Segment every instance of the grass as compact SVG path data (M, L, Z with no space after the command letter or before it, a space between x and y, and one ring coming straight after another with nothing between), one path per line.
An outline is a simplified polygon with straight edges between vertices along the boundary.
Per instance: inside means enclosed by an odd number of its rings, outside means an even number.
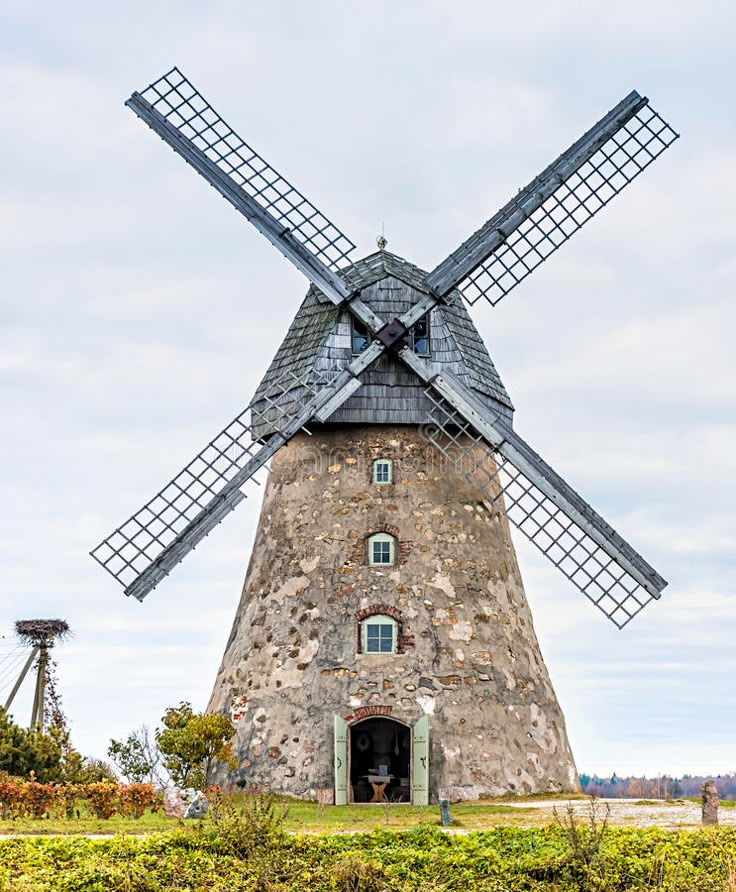
M418 807L407 805L379 805L323 806L317 803L289 799L285 829L290 832L305 833L331 833L370 832L376 829L393 830L407 830L421 826L440 826L438 806ZM0 821L0 835L142 835L158 831L168 831L181 826L182 822L166 816L162 810L154 813L148 812L139 820L118 816L105 820L97 819L81 804L78 817L70 819L59 817L39 820L29 818ZM499 799L451 805L451 812L455 828L462 830L485 830L500 826L519 827L541 827L553 820L550 810L524 806L525 802L532 803L538 800L565 802L587 800L591 797L580 795L549 795L517 798L504 797ZM639 800L633 805L646 806L678 805L684 801ZM736 808L735 801L721 801L721 808ZM687 801L700 802L694 798ZM195 822L187 821L189 827Z
M375 829L406 830L423 825L440 826L439 811L436 805L424 807L385 805L322 806L317 803L290 799L285 829L292 832L369 832ZM137 835L174 829L183 822L167 817L163 811L148 812L139 820L118 816L105 820L99 820L82 808L79 818L20 819L0 821L0 835L20 834L39 835ZM527 826L531 823L544 823L548 818L539 821L533 820L539 810L494 803L453 805L451 810L456 826L469 830L486 829L501 825Z
M495 803L510 802L560 801L561 802L576 801L580 800L589 801L592 797L586 793L535 793L523 795L517 795L509 792L493 799L485 800L481 799L480 802L487 801Z

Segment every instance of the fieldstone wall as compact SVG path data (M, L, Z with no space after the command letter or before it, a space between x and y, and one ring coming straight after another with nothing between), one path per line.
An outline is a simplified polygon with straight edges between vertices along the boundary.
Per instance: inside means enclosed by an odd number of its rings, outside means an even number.
M230 714L238 727L234 745L241 765L222 782L261 786L328 802L333 788L333 717L336 712L349 722L370 715L389 715L411 724L425 713L430 717L430 795L435 802L440 792L453 800L503 794L579 790L577 774L566 733L564 720L539 649L505 516L481 502L479 494L414 427L325 428L295 438L274 457L241 601L208 708ZM374 612L386 612L399 622L399 653L386 655L360 653L359 621ZM396 537L396 566L376 567L367 565L366 538L379 530ZM380 457L394 461L393 484L372 484L372 459Z

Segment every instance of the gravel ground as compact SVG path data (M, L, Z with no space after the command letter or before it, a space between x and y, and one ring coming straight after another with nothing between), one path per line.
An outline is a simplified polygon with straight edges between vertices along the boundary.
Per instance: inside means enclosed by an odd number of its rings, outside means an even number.
M643 804L641 800L619 799L597 799L594 805L599 821L605 817L606 809L610 807L609 824L617 826L626 826L649 827L656 826L673 829L701 827L701 808L699 803L681 800L674 800L670 802L654 802ZM553 808L562 816L566 813L568 806L572 807L576 818L584 820L591 814L591 800L574 800L568 803L560 800L534 800L522 802L505 802L513 807L539 809L547 813L550 819L554 818ZM723 808L719 808L719 824L724 825L736 825L736 808Z

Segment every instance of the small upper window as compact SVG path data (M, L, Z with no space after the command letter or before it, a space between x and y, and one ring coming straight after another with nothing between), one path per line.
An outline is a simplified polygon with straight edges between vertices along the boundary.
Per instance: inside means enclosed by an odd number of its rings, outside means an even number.
M426 356L430 356L430 335L429 316L427 315L416 322L410 331L410 340L411 346L414 352L419 355Z
M370 344L371 340L370 334L366 326L354 317L352 320L352 351L353 355L358 355L365 351Z
M375 566L389 566L394 564L395 558L395 541L393 536L383 533L378 533L369 537L368 542L368 564Z
M393 483L392 464L391 460L385 459L376 459L373 463L373 482L376 484L389 484Z
M383 615L373 615L362 622L361 632L362 636L362 647L363 653L376 653L389 654L397 652L398 624L393 618Z

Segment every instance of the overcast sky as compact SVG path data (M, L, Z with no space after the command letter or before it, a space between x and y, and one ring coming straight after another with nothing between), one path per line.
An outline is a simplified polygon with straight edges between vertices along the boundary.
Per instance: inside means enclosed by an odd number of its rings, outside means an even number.
M109 738L157 721L166 707L184 699L204 708L225 645L245 572L259 507L257 491L142 604L130 600L87 554L98 541L144 502L248 402L307 287L300 274L122 105L127 96L178 64L235 128L358 243L358 257L372 252L383 223L391 250L430 269L632 88L644 94L683 137L599 216L495 309L477 306L471 311L517 408L515 428L671 582L663 597L620 633L540 556L517 537L520 561L543 652L560 698L579 770L679 774L736 770L735 648L736 336L734 226L736 200L735 38L733 2L504 3L486 2L326 2L31 3L5 0L0 19L0 271L0 397L2 401L0 555L0 632L9 636L15 618L63 616L77 635L57 651L61 692L79 749L103 757ZM26 724L31 710L27 690L14 712ZM11 678L0 663L0 701Z

